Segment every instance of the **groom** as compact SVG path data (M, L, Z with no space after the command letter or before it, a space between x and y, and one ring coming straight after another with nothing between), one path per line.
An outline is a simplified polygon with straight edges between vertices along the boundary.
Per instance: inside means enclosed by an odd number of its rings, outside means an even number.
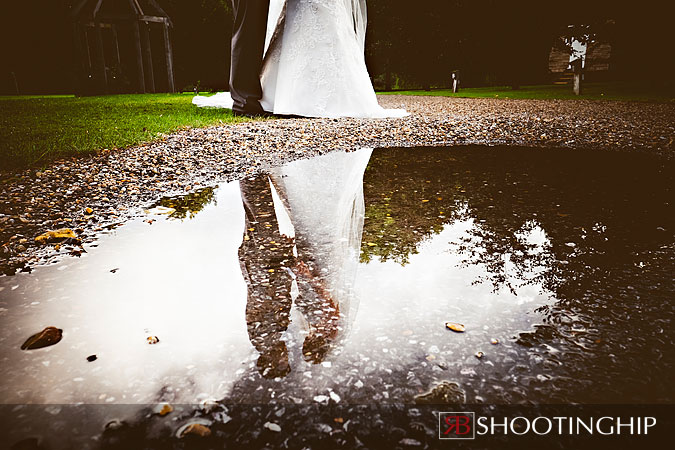
M262 97L262 89L260 81L270 0L232 0L234 19L234 24L231 48L230 90L233 101L233 111L235 115L255 116L268 115L263 109L259 102Z

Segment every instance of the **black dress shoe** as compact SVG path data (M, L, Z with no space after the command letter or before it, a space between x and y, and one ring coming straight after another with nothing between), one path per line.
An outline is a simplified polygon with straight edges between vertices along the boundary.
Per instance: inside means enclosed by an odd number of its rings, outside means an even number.
M268 118L275 117L274 114L263 110L257 111L253 111L239 110L233 109L232 111L234 116L238 117L259 118Z
M273 114L274 117L285 119L307 119L311 117L297 115L295 114Z

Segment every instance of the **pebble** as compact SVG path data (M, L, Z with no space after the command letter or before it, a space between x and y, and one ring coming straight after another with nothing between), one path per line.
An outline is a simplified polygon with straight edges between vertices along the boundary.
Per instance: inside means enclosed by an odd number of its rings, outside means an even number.
M414 439L408 438L404 438L399 441L399 445L400 445L404 448L422 448L422 443Z
M279 432L281 431L281 427L277 424L275 423L267 422L264 424L264 428L274 432Z
M334 392L331 391L329 394L330 398L335 402L337 403L340 402L341 399L339 395Z
M330 399L328 396L324 395L318 395L313 398L313 399L315 402L324 404L328 404L328 403Z
M116 430L121 429L124 425L124 424L121 420L117 419L110 420L104 427L105 430Z
M320 423L316 425L316 428L319 432L327 434L331 433L333 430L333 428L329 425L322 423Z

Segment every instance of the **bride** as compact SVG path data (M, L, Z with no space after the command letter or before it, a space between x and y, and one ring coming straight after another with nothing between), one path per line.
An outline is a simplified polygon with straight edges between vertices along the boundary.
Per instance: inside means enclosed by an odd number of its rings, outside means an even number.
M378 103L365 63L366 0L270 0L264 59L260 80L262 87L262 98L260 102L263 109L276 114L312 117L361 117L370 118L403 117L408 113L401 109L384 109ZM197 96L192 100L197 106L231 108L233 104L232 97L226 92L209 97Z

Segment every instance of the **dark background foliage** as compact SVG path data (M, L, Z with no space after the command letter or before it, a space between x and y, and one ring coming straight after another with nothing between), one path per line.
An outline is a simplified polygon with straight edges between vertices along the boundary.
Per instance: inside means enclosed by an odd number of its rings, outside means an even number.
M495 85L514 85L546 82L548 53L557 37L569 32L610 42L613 48L611 76L615 79L633 79L656 86L670 84L673 77L672 38L669 21L669 0L645 0L638 3L604 0L593 0L574 3L545 0L369 0L369 28L366 54L370 72L377 88L421 88L449 86L452 70L461 70L464 86ZM75 55L69 14L77 0L1 0L0 47L0 93L13 93L15 77L21 93L73 93L75 81ZM177 89L189 88L198 83L202 87L224 90L227 86L232 16L229 0L158 0L174 22L172 33Z

